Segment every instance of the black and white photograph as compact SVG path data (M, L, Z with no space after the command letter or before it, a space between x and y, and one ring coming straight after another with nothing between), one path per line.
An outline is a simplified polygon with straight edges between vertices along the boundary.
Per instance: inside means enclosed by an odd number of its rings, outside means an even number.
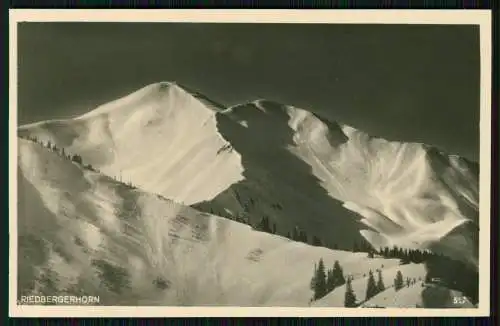
M409 22L383 10L363 20L356 14L323 12L315 23L313 14L259 14L259 10L221 14L192 11L179 18L167 10L152 17L129 14L120 22L118 13L94 15L73 9L71 14L30 11L29 18L20 9L10 15L11 40L10 159L10 200L16 208L10 215L11 311L55 314L57 308L92 317L93 312L129 306L133 315L145 307L160 317L194 307L209 314L212 308L229 315L233 309L270 313L293 314L350 315L377 316L402 314L479 315L489 312L490 154L490 17L487 11L463 12L439 21L437 13L402 14Z

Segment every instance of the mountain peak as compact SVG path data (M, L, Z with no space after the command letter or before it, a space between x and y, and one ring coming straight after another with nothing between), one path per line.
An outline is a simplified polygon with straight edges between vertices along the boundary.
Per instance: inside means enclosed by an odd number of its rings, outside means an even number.
M155 82L147 85L131 93L124 97L128 97L139 94L144 94L155 95L167 93L171 91L183 92L188 94L192 93L184 87L180 85L175 81L158 81L160 82Z
M174 81L161 81L149 84L129 94L118 99L104 104L91 111L84 114L76 119L85 119L103 114L108 114L116 110L137 110L138 108L152 106L162 106L162 103L169 103L169 106L183 107L186 105L171 105L177 102L181 102L186 103L194 100L200 103L208 109L218 112L223 110L224 106L210 99L204 95Z

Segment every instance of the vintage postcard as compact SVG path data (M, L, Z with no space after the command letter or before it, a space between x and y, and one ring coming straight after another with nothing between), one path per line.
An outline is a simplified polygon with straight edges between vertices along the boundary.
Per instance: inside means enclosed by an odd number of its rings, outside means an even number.
M10 316L161 316L488 316L490 308L490 206L491 16L489 11L335 10L10 10Z

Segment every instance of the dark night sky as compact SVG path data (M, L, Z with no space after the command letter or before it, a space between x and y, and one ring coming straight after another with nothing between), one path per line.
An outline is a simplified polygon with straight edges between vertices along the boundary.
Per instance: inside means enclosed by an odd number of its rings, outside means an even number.
M19 109L18 118L20 124L41 120L72 117L90 110L101 104L125 95L149 83L165 80L178 82L196 89L216 101L231 105L261 97L305 108L334 120L345 123L374 135L393 140L424 142L475 160L479 157L479 28L474 26L349 25L269 24L225 24L77 23L21 23L18 28L19 56Z

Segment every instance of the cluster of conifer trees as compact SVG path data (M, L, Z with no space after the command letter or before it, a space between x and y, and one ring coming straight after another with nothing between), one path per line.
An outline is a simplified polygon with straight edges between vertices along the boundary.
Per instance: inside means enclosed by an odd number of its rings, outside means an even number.
M278 228L276 223L271 223L268 216L263 216L258 222L252 222L249 218L245 218L241 216L232 217L225 214L222 215L210 209L210 213L221 216L225 216L233 220L250 225L256 230L270 233L283 235L292 240L310 244L316 246L324 246L323 241L318 236L314 235L312 237L306 233L306 231L296 226L290 231L286 232L278 232ZM244 215L250 212L251 208L256 205L256 201L252 198L248 198L247 200L243 200L239 192L235 190L234 194L236 199L244 209ZM283 210L283 206L279 203L275 203L270 206L276 210Z
M326 270L326 269L323 259L320 259L318 263L314 265L314 272L310 282L310 288L313 292L312 301L320 299L332 291L336 288L345 284L344 307L356 307L362 302L359 302L352 288L352 282L354 279L352 275L344 276L343 268L342 268L338 261L335 261L333 268ZM365 298L363 302L367 301L386 289L381 269L376 269L377 277L376 280L372 270L369 271L367 281ZM395 290L398 291L405 286L403 275L399 270L393 282ZM406 285L408 287L416 283L416 278L406 278Z
M292 240L296 241L310 244L314 246L324 246L322 240L318 236L314 235L311 237L309 237L305 230L300 229L298 226L295 226L292 231L293 232L287 231L286 237ZM264 232L275 234L278 232L276 223L272 223L272 227L268 216L264 216L254 227L256 230Z
M382 272L381 268L376 270L378 276L376 282L372 270L369 271L369 273L367 283L365 300L368 300L381 292L385 290L385 285L383 279Z
M346 280L343 273L343 270L338 261L335 261L333 268L326 270L326 268L323 259L320 259L317 265L315 263L313 277L311 278L310 287L314 294L312 299L317 300L323 297L327 294L332 291L336 288L345 284Z
M256 226L254 226L255 229L259 231L275 234L276 234L277 230L277 228L276 223L273 223L271 227L270 223L269 218L268 216L264 216Z

